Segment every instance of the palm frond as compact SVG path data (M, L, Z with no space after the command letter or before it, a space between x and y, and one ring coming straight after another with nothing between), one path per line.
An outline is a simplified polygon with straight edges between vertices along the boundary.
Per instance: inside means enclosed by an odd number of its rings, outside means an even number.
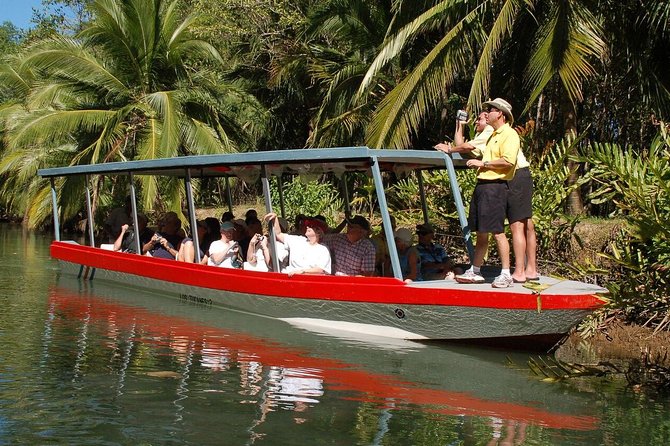
M367 144L371 147L381 147L404 148L409 147L411 142L411 132L418 128L420 123L427 112L444 97L449 86L453 84L457 74L466 63L467 57L464 32L472 30L480 10L475 9L468 14L441 39L430 52L381 102L370 125L366 138Z
M93 133L103 127L107 119L114 116L115 112L107 110L45 110L47 111L34 112L24 118L22 124L10 135L8 147L13 148L21 146L34 146L40 143L49 142L55 143L72 141L72 135L77 132Z
M582 84L585 79L594 75L595 71L589 60L598 60L606 57L607 49L603 35L603 31L596 17L587 9L576 2L557 2L551 8L550 17L540 29L537 47L532 55L527 69L526 84L532 90L525 111L532 105L551 79L557 73L569 97L573 104L582 100Z
M432 29L441 24L444 18L459 0L446 0L440 2L436 5L420 15L414 20L403 28L386 42L375 58L363 79L359 88L358 94L362 95L364 91L370 88L374 79L387 63L399 55L410 41L413 38L419 33Z
M156 114L162 118L162 128L160 144L160 151L164 156L176 156L178 152L180 143L179 138L179 126L181 111L181 106L174 96L174 92L168 91L162 91L149 94L145 98L150 107L158 113Z
M484 97L489 91L491 70L495 56L505 37L511 34L514 22L525 0L505 0L505 1L490 31L483 48L473 78L472 84L467 103L469 108L474 109L479 109Z
M102 65L96 57L86 51L81 43L73 39L65 37L56 37L34 46L22 63L21 70L35 69L65 75L71 79L77 79L82 83L96 86L101 89L116 93L127 91L126 85L106 67Z

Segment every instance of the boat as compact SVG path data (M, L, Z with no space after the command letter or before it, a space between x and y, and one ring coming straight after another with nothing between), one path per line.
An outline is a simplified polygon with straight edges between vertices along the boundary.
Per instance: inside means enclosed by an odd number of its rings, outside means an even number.
M62 271L88 281L101 280L159 291L163 296L269 316L305 328L361 333L374 336L414 340L447 340L543 350L551 348L572 328L596 309L604 305L603 288L596 285L550 277L541 277L539 285L531 288L518 285L504 289L493 289L489 283L465 285L448 280L419 281L406 284L402 279L384 187L384 172L402 175L439 170L447 171L467 252L473 258L473 247L455 170L465 165L463 159L432 150L381 150L364 147L339 148L287 150L194 156L41 169L37 174L50 180L54 213L55 239L50 248L51 256L58 260ZM346 277L331 275L288 275L277 272L262 272L212 267L105 250L96 247L91 213L90 190L86 191L88 218L89 246L61 239L58 211L57 179L62 177L104 175L129 175L132 217L137 228L137 210L134 177L142 175L169 176L184 179L190 227L197 227L191 188L192 178L231 177L261 180L266 210L273 211L270 195L270 178L275 177L281 194L283 180L293 175L329 173L342 176L350 172L364 172L372 178L390 255L393 277ZM428 221L427 210L423 204L424 221ZM275 257L274 271L280 271ZM422 195L422 176L418 175Z

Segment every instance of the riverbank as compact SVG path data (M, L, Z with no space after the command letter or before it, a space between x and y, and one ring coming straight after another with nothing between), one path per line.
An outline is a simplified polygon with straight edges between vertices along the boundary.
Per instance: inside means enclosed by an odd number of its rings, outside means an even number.
M562 361L586 364L595 364L599 362L610 362L616 365L625 365L633 361L651 360L659 365L670 367L670 331L660 331L656 332L652 329L638 325L631 325L619 320L615 320L605 327L598 331L591 337L586 339L576 332L572 333L561 347L556 351L556 358Z

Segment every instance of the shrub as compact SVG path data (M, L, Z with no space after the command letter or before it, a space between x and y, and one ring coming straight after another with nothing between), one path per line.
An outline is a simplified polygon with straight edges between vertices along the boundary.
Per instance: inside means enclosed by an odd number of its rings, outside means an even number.
M321 214L325 216L331 226L338 223L337 219L340 212L343 208L343 202L330 182L320 182L319 180L303 181L298 177L294 177L290 183L285 183L282 188L286 217L291 221L297 214L303 214L312 216ZM271 195L272 205L274 209L278 210L280 205L279 193L276 180L273 180L271 184Z

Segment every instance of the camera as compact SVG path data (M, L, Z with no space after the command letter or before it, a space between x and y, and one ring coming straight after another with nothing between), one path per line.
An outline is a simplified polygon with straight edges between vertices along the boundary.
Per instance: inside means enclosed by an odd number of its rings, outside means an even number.
M464 122L468 120L468 113L464 110L458 110L456 114L456 118L458 121L462 121Z

